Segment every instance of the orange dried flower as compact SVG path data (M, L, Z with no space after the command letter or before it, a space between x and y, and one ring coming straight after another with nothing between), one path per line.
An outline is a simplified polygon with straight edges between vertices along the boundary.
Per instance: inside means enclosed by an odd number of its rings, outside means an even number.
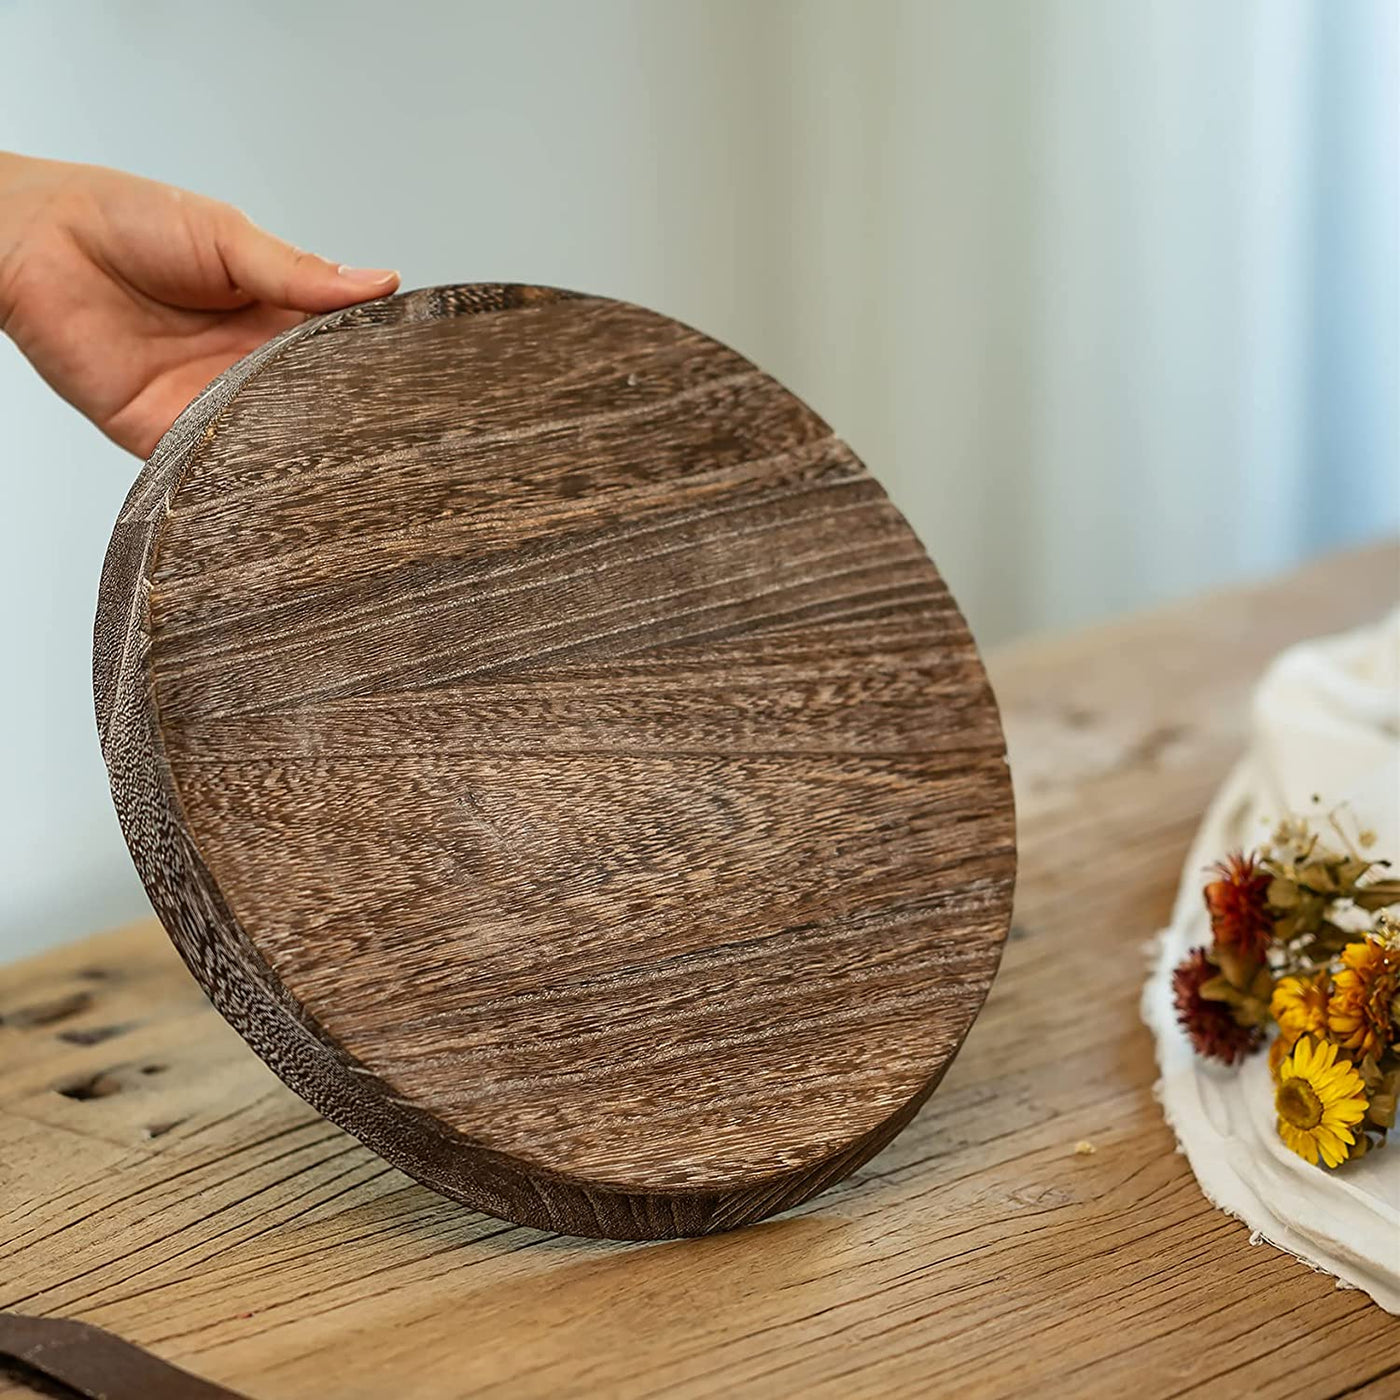
M1396 1037L1395 1002L1400 992L1400 950L1377 938L1369 937L1362 941L1351 943L1342 952L1342 969L1336 973L1327 1011L1328 1030L1339 1045L1363 1056L1381 1057Z
M1283 1033L1293 1039L1304 1033L1326 1039L1328 1028L1329 975L1324 970L1310 977L1298 975L1285 976L1276 983L1269 1010Z
M1242 1025L1236 1020L1228 1003L1202 996L1201 987L1219 976L1219 970L1208 958L1204 948L1195 948L1173 972L1173 993L1178 1022L1187 1033L1196 1052L1203 1056L1234 1064L1259 1046L1263 1036L1261 1028Z
M1214 938L1219 946L1244 958L1262 959L1272 939L1274 916L1268 901L1268 892L1273 876L1256 865L1255 856L1236 852L1212 867L1219 877L1206 885L1203 892Z

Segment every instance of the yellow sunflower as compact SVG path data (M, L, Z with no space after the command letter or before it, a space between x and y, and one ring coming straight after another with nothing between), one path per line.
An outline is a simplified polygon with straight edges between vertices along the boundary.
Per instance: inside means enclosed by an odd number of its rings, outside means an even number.
M1293 1041L1302 1033L1322 1037L1327 1034L1328 988L1328 975L1325 970L1312 977L1287 976L1280 979L1273 991L1270 1009L1282 1032Z
M1335 975L1327 1018L1332 1037L1345 1048L1380 1059L1396 1034L1393 1006L1400 989L1400 950L1379 939L1369 938L1347 945L1342 954L1343 968Z
M1281 1029L1269 1046L1268 1062L1271 1076L1276 1085L1279 1081L1282 1065L1293 1050L1298 1038L1297 1034Z
M1351 1129L1364 1118L1368 1105L1361 1077L1349 1060L1339 1060L1336 1045L1303 1035L1280 1067L1276 1103L1278 1134L1288 1148L1315 1165L1320 1157L1327 1167L1336 1167L1346 1160L1356 1140Z

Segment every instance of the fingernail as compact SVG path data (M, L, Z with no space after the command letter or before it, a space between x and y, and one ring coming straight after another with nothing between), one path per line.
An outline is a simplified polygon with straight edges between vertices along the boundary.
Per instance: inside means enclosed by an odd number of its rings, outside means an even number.
M339 275L350 282L366 286L375 286L388 283L397 279L398 273L393 270L357 268L341 264L338 269Z

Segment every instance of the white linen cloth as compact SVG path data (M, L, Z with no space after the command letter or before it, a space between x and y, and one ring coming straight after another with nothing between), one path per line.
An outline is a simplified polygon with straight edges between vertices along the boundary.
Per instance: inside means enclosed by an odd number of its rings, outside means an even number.
M1287 1150L1277 1134L1267 1056L1262 1050L1234 1070L1198 1058L1176 1021L1171 983L1172 968L1195 946L1210 946L1211 936L1202 893L1207 867L1230 851L1260 845L1281 815L1307 816L1317 829L1331 810L1345 803L1347 828L1374 830L1377 840L1367 854L1400 862L1400 610L1380 624L1297 646L1276 657L1254 692L1251 747L1214 798L1185 865L1171 924L1159 934L1142 1004L1143 1017L1155 1033L1160 1077L1155 1092L1207 1198L1251 1227L1255 1241L1266 1240L1349 1285L1364 1289L1388 1312L1400 1313L1400 1129L1381 1150L1329 1173Z

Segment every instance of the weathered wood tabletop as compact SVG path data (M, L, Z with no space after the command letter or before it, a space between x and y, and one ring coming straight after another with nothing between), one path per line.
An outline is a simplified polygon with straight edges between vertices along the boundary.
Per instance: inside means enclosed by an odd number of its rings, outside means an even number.
M1387 546L1327 561L1292 577L1070 636L1020 645L990 658L1010 740L1020 817L1021 867L1014 934L987 1006L940 1090L905 1134L853 1177L784 1217L731 1234L642 1246L567 1239L482 1217L419 1188L313 1113L278 1082L211 1010L153 922L98 936L0 970L0 1308L87 1319L252 1397L1005 1395L1054 1394L1377 1396L1400 1392L1400 1320L1271 1248L1206 1203L1154 1105L1151 1039L1136 1015L1146 939L1166 918L1192 829L1243 739L1248 688L1269 656L1289 642L1375 617L1396 601L1400 554Z

